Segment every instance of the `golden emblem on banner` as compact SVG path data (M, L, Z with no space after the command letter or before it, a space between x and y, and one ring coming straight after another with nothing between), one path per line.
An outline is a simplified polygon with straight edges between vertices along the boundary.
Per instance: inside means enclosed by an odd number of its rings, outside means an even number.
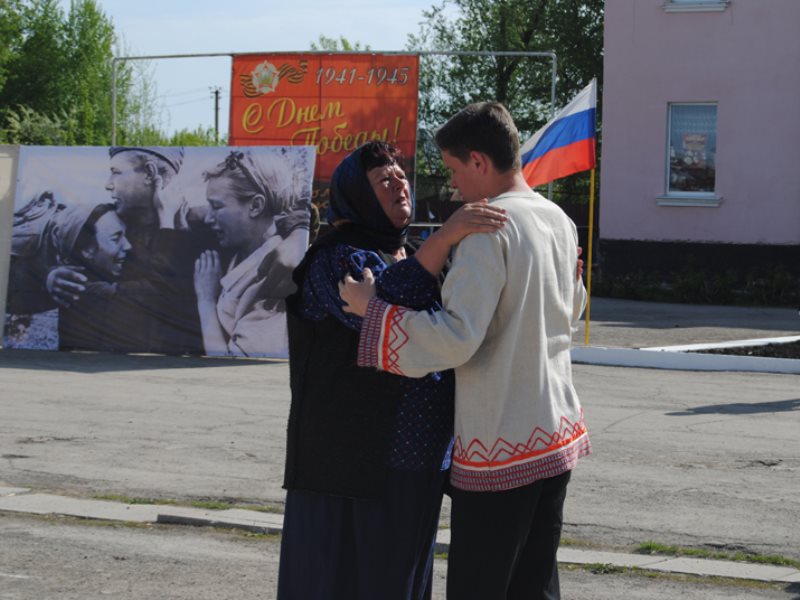
M256 97L274 92L281 80L285 79L290 83L302 83L307 72L307 60L301 59L296 67L286 62L278 68L267 60L261 63L249 74L239 75L245 97Z

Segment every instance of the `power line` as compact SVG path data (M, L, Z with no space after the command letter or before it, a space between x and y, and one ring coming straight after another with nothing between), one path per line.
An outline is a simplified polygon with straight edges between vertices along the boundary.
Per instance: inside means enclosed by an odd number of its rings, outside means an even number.
M170 108L184 105L198 103L207 101L207 98L203 98L195 99L168 105L164 107L166 108Z
M194 94L205 90L205 88L197 88L189 90L176 92L167 93L158 95L158 98L166 98L183 95Z

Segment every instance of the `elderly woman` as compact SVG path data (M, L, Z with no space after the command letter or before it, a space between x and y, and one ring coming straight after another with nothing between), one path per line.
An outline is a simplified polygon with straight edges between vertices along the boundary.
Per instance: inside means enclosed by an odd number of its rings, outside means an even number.
M270 356L285 356L287 344L285 313L285 298L294 288L291 282L291 270L300 260L307 244L308 210L304 211L305 227L296 228L285 238L278 233L277 220L299 212L296 207L309 203L310 190L305 194L297 172L282 154L254 155L247 152L234 151L215 168L206 172L208 209L204 220L217 237L221 248L233 254L230 262L224 265L217 250L205 250L195 262L194 281L205 351L207 355ZM277 255L295 254L295 260L282 270Z
M368 142L349 155L333 173L328 218L335 228L315 242L293 275L299 290L287 300L292 400L289 420L285 482L287 492L278 589L278 599L405 600L430 598L433 550L452 437L454 380L452 372L435 373L417 380L355 367L361 318L343 312L337 284L347 273L358 278L365 267L376 273L378 295L409 307L435 310L439 296L438 276L451 246L470 232L491 231L503 225L503 215L485 204L462 208L414 254L406 239L412 212L412 196L395 147L382 142Z

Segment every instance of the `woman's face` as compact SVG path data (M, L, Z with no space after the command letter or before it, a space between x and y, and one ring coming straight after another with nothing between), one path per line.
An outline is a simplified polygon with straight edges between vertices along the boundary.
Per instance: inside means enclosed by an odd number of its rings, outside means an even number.
M125 226L116 213L112 211L106 213L99 218L95 224L96 236L96 247L91 256L91 263L93 267L105 280L112 281L118 279L121 275L125 263L131 250L131 246L125 234L126 230Z
M250 216L250 202L241 202L232 187L231 182L227 177L221 176L209 180L207 184L207 200L209 209L204 219L217 236L222 247L238 247L246 244L252 234L253 220Z
M384 212L396 229L402 229L411 221L412 211L410 188L404 172L398 165L394 164L373 168L367 172L367 177L378 200Z

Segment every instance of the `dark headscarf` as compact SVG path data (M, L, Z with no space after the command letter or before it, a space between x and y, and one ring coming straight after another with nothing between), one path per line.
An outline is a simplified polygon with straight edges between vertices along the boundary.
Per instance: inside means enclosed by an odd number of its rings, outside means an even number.
M350 237L363 240L360 246L368 246L388 252L394 252L405 244L408 232L408 226L397 230L386 215L377 198L367 177L363 156L365 151L375 146L376 142L368 142L355 150L343 160L335 170L332 176L327 216L328 222L332 224L345 220L347 225L341 225L341 230L346 230ZM386 164L393 164L392 159L388 154ZM414 200L412 193L411 202L413 208Z

